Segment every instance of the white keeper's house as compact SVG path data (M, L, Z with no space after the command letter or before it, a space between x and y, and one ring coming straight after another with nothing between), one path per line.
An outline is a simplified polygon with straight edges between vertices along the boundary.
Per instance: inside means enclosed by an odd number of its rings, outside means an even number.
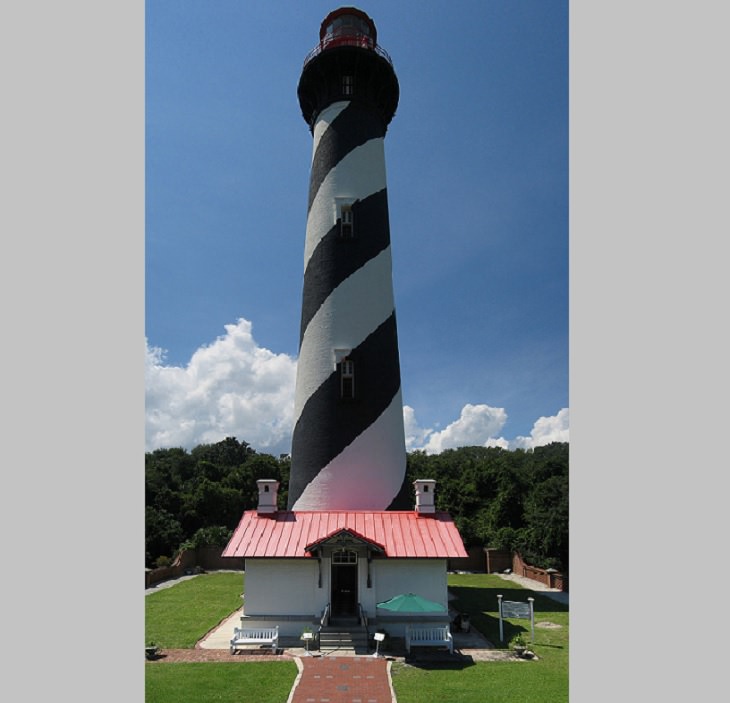
M415 507L409 511L352 511L348 510L292 511L277 509L278 481L260 479L258 510L246 511L224 551L223 557L245 557L245 596L241 626L247 628L279 626L281 636L297 636L304 629L333 621L367 623L369 631L382 626L393 636L403 637L406 625L422 622L448 624L447 559L468 556L453 520L447 513L436 511L434 500L435 480L415 481ZM408 591L444 606L444 613L418 613L396 614L376 608L376 604Z

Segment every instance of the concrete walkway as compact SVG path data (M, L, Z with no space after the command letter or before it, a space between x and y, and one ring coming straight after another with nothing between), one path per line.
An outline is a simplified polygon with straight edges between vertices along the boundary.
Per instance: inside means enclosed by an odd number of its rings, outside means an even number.
M198 644L199 647L206 649L229 649L230 645L230 640L236 627L241 627L241 622L242 608L239 608L227 618L216 628L206 635Z
M205 636L198 644L199 648L207 649L228 650L234 628L241 626L240 619L243 609L239 609L229 616L218 626ZM471 629L469 633L461 632L454 633L454 642L455 650L459 651L466 655L473 654L480 650L494 649L494 645L483 637L477 630ZM294 657L308 657L306 648L296 638L280 638L280 649ZM399 657L403 658L404 653L399 653ZM354 657L354 655L337 655L342 656ZM480 657L474 655L475 659ZM390 658L392 653L388 653Z
M542 583L535 580L509 573L510 574L498 574L501 578L515 582L524 587L532 590L541 592L544 595L565 605L569 605L569 593L554 589L549 588Z

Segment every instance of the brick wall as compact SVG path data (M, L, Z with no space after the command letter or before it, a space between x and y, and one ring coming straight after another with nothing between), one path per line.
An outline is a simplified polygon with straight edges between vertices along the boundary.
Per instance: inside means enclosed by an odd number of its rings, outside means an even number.
M568 592L568 579L566 575L533 566L526 563L519 553L510 551L491 548L482 548L484 565L481 570L487 573L502 573L509 569L516 574L542 583L548 587Z
M512 559L512 572L518 575L538 581L550 588L555 588L567 592L568 588L567 577L560 573L539 568L525 563L519 553L515 552Z
M167 567L161 567L145 571L145 588L149 588L160 582L165 581L172 578L176 578L184 573L184 570L177 566L172 565Z
M486 565L485 571L488 573L501 573L508 569L513 569L513 559L511 551L491 548L483 548Z
M189 572L193 572L197 569L205 571L226 570L244 570L244 558L221 557L223 547L215 546L205 546L192 550L185 550L181 552L170 566L153 569L145 572L145 588L149 588L160 582L179 577Z
M245 561L243 557L222 557L221 554L223 547L213 546L199 547L195 552L196 565L200 566L206 570L243 570Z
M467 571L480 573L484 573L485 567L483 548L478 546L467 548L468 557L464 558L455 558L447 560L447 571Z

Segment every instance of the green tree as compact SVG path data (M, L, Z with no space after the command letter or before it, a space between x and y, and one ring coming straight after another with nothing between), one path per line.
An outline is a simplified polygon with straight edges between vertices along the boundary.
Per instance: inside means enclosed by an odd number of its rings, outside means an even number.
M224 526L211 526L198 529L191 537L183 542L180 546L181 549L195 549L206 546L225 546L228 542L233 534L233 530Z
M180 523L167 511L148 506L145 515L145 530L146 566L152 569L158 557L163 556L173 557L184 535Z
M524 558L544 568L552 567L564 570L568 570L568 539L569 535L568 480L566 476L553 476L534 486L527 497L525 504Z
M418 450L407 455L406 478L411 507L415 501L412 491L412 481L429 477L437 481L436 508L451 513L467 545L481 545L520 551L525 559L540 567L554 566L564 571L568 569L568 489L569 447L568 443L554 443L528 451L475 446L450 449L432 456ZM280 509L286 508L291 462L288 454L277 457L257 453L247 443L228 437L221 442L196 446L190 453L180 448L158 450L145 454L145 467L147 538L147 562L173 554L184 540L210 538L209 530L234 528L245 510L255 509L258 501L257 479L270 478L280 481L278 504Z

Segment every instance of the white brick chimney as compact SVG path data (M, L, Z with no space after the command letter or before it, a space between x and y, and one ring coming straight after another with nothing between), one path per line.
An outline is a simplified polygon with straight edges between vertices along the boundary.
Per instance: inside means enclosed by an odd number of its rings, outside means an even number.
M277 503L278 489L280 484L279 481L272 479L261 479L257 481L259 496L257 511L258 515L267 514L272 514L277 512Z
M415 511L419 514L431 514L435 513L435 491L436 481L432 479L419 479L414 482L416 497Z

